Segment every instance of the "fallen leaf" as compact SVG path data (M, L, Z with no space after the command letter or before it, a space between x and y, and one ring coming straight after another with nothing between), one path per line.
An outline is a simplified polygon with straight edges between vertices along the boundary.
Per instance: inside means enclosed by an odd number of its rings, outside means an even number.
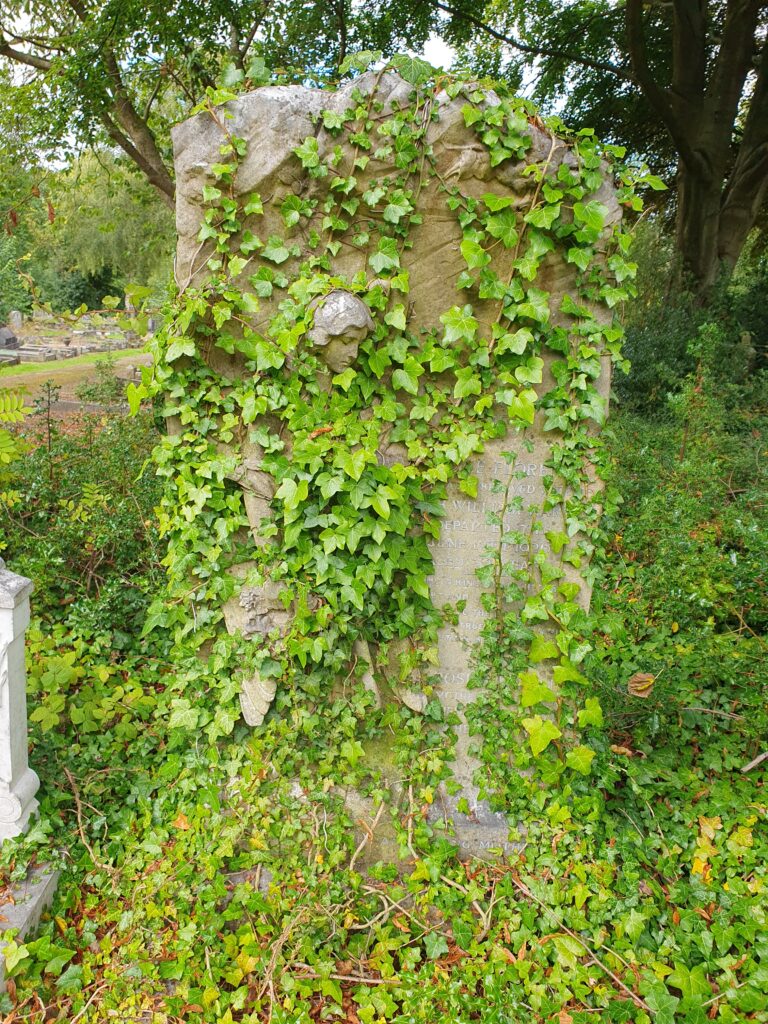
M627 687L628 691L631 695L645 699L651 695L656 678L652 673L637 672L628 679Z
M180 812L176 818L173 823L174 827L180 830L189 830L191 826L186 815Z

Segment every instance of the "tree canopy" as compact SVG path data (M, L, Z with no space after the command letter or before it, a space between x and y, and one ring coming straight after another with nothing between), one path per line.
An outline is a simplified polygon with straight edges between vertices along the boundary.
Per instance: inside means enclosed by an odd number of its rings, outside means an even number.
M539 0L534 4L513 0L306 0L202 0L177 0L172 4L131 0L12 0L0 21L0 58L18 69L2 100L4 121L23 108L25 128L42 148L57 152L106 139L126 153L169 205L174 195L168 128L183 118L229 65L259 84L277 69L286 81L334 76L350 51L372 48L387 54L406 48L418 50L434 31L459 49L459 59L480 74L497 74L528 88L578 126L588 125L651 163L670 183L676 211L676 240L682 265L700 294L708 292L723 267L730 273L762 211L768 190L768 4L763 0L675 0L666 4L643 4L641 0Z

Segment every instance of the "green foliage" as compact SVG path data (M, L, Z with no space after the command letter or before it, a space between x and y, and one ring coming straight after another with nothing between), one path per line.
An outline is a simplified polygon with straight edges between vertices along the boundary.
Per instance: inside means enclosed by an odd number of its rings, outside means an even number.
M48 195L55 208L55 222L38 225L34 233L30 271L36 282L41 300L50 303L54 309L74 309L84 303L89 309L100 309L104 295L121 293L127 282L162 287L170 272L173 241L172 216L151 187L126 164L107 153L82 155L67 169L50 176L47 182Z
M62 433L46 402L38 415L26 420L27 454L10 467L8 492L0 493L3 527L4 556L18 572L34 579L36 608L53 621L65 615L84 637L93 631L111 634L115 649L128 645L130 634L140 632L151 590L147 573L160 561L152 510L157 497L157 483L151 474L141 472L156 436L146 413L134 420L112 411L108 419L88 417L80 433Z
M13 237L0 234L0 322L5 320L9 311L13 309L27 310L29 306L29 296L19 272L19 261L24 255L18 240Z
M118 651L107 622L85 627L74 612L30 635L32 761L42 772L43 819L27 838L0 851L9 877L69 837L55 916L34 940L7 947L17 1005L66 1018L306 1022L322 1018L405 1024L452 1020L698 1024L765 1019L766 809L757 778L739 773L765 731L765 663L764 504L759 495L766 408L758 390L734 420L715 398L711 331L697 338L700 373L681 389L673 426L653 427L628 417L618 424L612 466L591 432L604 413L592 389L602 348L618 358L619 330L596 324L587 302L620 300L626 267L593 261L600 210L588 199L601 156L591 136L573 139L574 165L556 184L534 163L540 193L511 235L496 197L445 196L469 243L514 245L515 274L500 281L475 247L465 244L464 304L444 311L441 330L425 338L409 332L407 276L398 264L414 218L424 150L419 119L406 107L390 130L403 155L399 180L378 183L366 200L341 174L319 240L300 268L259 256L256 220L247 243L255 289L281 295L280 311L263 335L247 327L253 299L238 282L243 256L230 250L264 204L231 189L243 140L224 137L219 194L210 196L201 235L212 241L209 286L183 293L157 346L156 377L131 391L134 403L156 390L176 427L154 455L167 487L159 508L170 584L136 633ZM545 504L564 517L521 569L507 564L503 532L484 572L489 620L478 657L472 717L487 798L519 821L525 841L506 857L462 863L447 831L428 813L449 773L453 726L430 686L431 632L446 614L429 601L427 539L439 530L443 487L449 479L476 494L470 459L492 432L487 393L509 408L510 427L524 444L533 413L542 412L554 440ZM322 389L323 369L302 343L312 298L342 284L367 299L378 325L355 363ZM235 587L227 570L247 558L296 597L298 613L286 637L248 645L222 633L218 609ZM395 701L374 709L351 652L358 636L375 642L399 632L411 638L399 669L430 698L422 715ZM331 259L354 201L398 213L371 227L370 252L382 255L389 288L332 277ZM224 452L250 434L276 484L266 545L257 551L247 538L235 458ZM275 714L247 733L234 708L239 672L253 664L279 684ZM526 143L518 104L505 98L496 114L469 95L470 119L489 145L511 153ZM556 319L534 279L549 247L562 247L584 274ZM604 499L613 543L606 557L582 457L613 477ZM596 605L588 616L567 573L597 552ZM387 837L386 863L362 864L351 818ZM249 375L215 375L203 357L215 346L243 356ZM409 459L385 467L375 456L384 428L409 449ZM129 546L118 557L155 588L152 567ZM499 526L524 472L510 456ZM56 441L39 477L58 480L67 450ZM109 451L82 449L82 477L94 478ZM473 315L481 291L501 303L497 323ZM368 139L367 97L342 128ZM370 813L343 806L346 790L368 793ZM638 670L654 673L642 697L626 691ZM309 173L338 175L305 145ZM540 388L546 350L557 352L552 383ZM311 212L277 195L268 201L309 220ZM288 223L272 252L296 245ZM289 460L280 437L284 426L294 435ZM406 781L394 795L384 777L397 774ZM72 498L86 506L85 488L76 483ZM579 202L578 220L561 215Z

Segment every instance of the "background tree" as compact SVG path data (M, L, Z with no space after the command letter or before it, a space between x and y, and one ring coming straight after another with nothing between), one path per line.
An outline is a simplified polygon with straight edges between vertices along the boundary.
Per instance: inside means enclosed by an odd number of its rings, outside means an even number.
M3 100L6 106L27 105L28 129L39 145L60 153L62 144L93 143L108 138L134 162L170 206L174 195L168 126L182 119L226 66L263 73L262 57L271 69L299 67L304 81L308 70L319 75L333 73L349 51L374 46L388 53L408 45L422 46L438 13L430 5L401 0L355 4L350 0L177 0L172 4L153 0L9 0L0 13L0 57L23 71Z
M531 82L538 98L563 112L569 123L593 125L601 135L625 145L649 161L674 186L676 247L683 267L701 298L708 293L722 269L730 275L768 196L768 4L763 0L673 0L667 4L634 0L540 0L533 4L517 0L445 0L433 4L448 17L444 33L461 45L463 54L480 70Z

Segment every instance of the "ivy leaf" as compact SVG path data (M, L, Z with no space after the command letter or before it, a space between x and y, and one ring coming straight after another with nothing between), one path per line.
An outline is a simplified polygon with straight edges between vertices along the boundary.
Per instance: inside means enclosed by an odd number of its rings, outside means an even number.
M483 120L485 115L483 110L475 106L466 103L462 108L462 112L466 126L469 127Z
M534 756L539 756L553 740L558 739L563 733L549 720L536 716L532 718L523 719L522 723L524 728L529 735L529 743Z
M398 269L400 265L400 259L396 239L388 237L384 237L379 240L378 250L369 256L369 263L376 273L380 273L386 270Z
M454 397L461 399L471 395L480 395L482 391L482 383L480 377L474 373L474 368L470 366L461 368L456 371L456 376L457 380L453 391Z
M677 997L671 995L662 981L655 979L645 981L641 986L641 990L649 1007L653 1012L654 1024L675 1024L675 1011L680 1001Z
M479 243L470 239L464 239L460 246L461 252L469 269L478 269L484 267L491 261L491 257Z
M586 203L580 202L576 202L573 208L575 221L584 224L589 231L599 234L603 228L609 211L605 205L596 200L592 200Z
M389 312L384 317L385 323L400 331L404 331L406 327L406 313L404 305L398 304Z
M392 383L393 387L402 389L414 395L418 395L418 378L423 371L423 368L413 357L406 360L404 367L396 369L393 373L392 378Z
M588 747L583 745L579 745L566 753L566 763L569 768L583 775L588 775L591 771L592 762L595 756L595 751Z
M383 59L383 52L376 50L363 50L349 55L344 59L339 67L339 75L342 76L347 74L351 71L365 72L372 64L377 63Z
M502 196L492 193L486 193L481 197L483 202L490 211L497 212L513 205L515 201L515 197L511 196Z
M306 480L301 480L297 481L287 477L282 482L276 492L275 496L283 501L286 510L292 511L303 501L308 497L308 484Z
M589 725L596 727L601 727L604 721L602 709L598 699L594 697L586 698L584 709L578 712L578 725L583 728Z
M489 234L493 237L500 240L506 248L513 248L517 243L519 237L516 225L517 221L514 210L506 209L488 219L486 227Z
M348 391L357 374L353 367L349 367L341 373L336 375L332 379L333 385L340 387L344 392Z
M383 214L384 220L393 224L397 224L413 210L413 207L403 191L400 188L391 195L389 202L385 208Z
M325 110L322 115L323 126L328 130L335 133L341 129L345 122L345 116L340 112Z
M541 323L546 323L549 319L550 315L549 302L549 292L534 288L529 288L526 294L526 301L517 305L517 311L518 315L527 317Z
M478 327L478 322L472 314L472 308L469 304L462 307L454 306L439 317L445 328L444 338L447 343L452 343L465 340L470 341L474 338Z
M296 195L291 194L286 197L282 203L280 208L283 219L287 227L291 227L299 223L301 217L306 211L306 202Z
M337 456L336 463L346 474L354 480L358 481L362 475L366 462L366 455L363 449L343 452Z
M535 416L535 403L538 397L535 391L531 389L522 390L518 395L512 397L508 405L508 411L511 419L518 419L530 425L533 424Z
M395 69L405 81L412 85L417 86L429 81L433 77L435 70L431 64L419 58L404 54L396 54L390 58L389 65Z
M169 729L180 729L191 731L197 727L199 719L199 710L193 707L188 699L178 699L171 700L171 714L169 718L168 725Z
M561 208L559 203L551 205L541 205L530 211L525 216L525 221L533 226L546 229L550 229L555 220L559 217Z
M245 215L262 215L264 211L262 201L260 195L257 193L252 193L244 207L244 211Z
M434 960L438 960L441 956L445 955L449 952L449 948L446 939L443 935L433 931L427 933L424 937L425 950L429 959Z
M554 641L537 633L533 638L529 652L529 660L533 665L549 659L557 659L560 655L560 651Z
M455 366L456 362L456 357L454 353L448 349L438 348L434 348L430 355L430 370L435 373L440 373Z
M511 352L518 355L522 355L528 346L534 344L534 337L531 331L527 328L521 328L513 334L507 333L501 336L496 343L496 350L497 354L502 354L506 352Z
M555 699L555 695L553 691L541 682L536 672L532 671L527 671L519 675L521 686L521 706L525 708L533 706L541 702L551 701Z
M195 352L195 344L193 339L187 336L183 336L173 341L166 352L166 361L172 362L184 355L194 356Z
M290 257L290 251L279 236L271 236L261 252L261 256L279 265L285 262Z
M532 356L523 364L515 369L514 373L515 377L522 384L541 383L544 363L540 357L536 356Z
M299 157L303 167L309 169L317 167L320 163L319 148L317 137L311 136L306 138L302 144L292 151Z
M577 266L580 270L585 271L587 270L593 257L593 253L591 249L572 247L567 250L566 257L567 262L571 263Z
M380 516L386 520L390 518L390 508L388 500L385 494L382 493L380 488L373 497L371 501L371 505Z

